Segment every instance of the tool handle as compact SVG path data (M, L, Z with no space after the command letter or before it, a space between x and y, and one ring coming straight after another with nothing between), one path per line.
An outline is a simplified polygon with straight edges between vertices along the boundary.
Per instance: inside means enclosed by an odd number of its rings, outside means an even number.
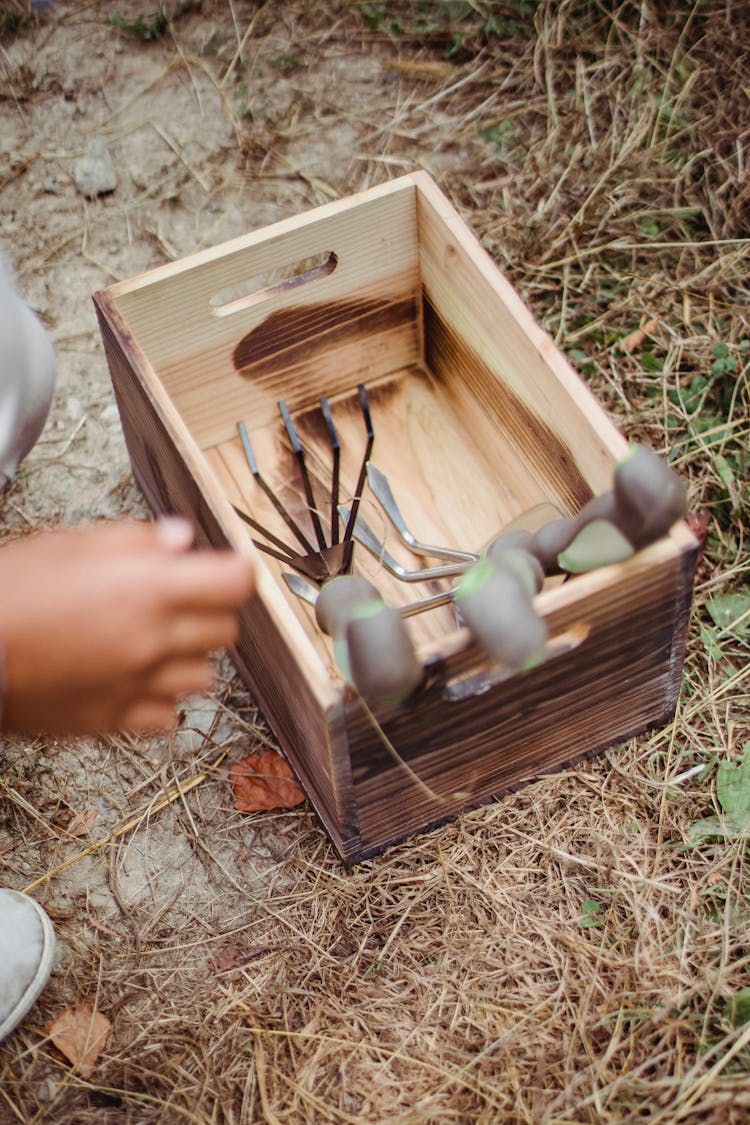
M553 521L535 532L531 548L547 574L563 572L578 573L623 560L666 534L676 521L684 516L687 510L687 492L684 484L675 472L655 452L645 445L638 445L616 466L612 490L592 499L574 518Z

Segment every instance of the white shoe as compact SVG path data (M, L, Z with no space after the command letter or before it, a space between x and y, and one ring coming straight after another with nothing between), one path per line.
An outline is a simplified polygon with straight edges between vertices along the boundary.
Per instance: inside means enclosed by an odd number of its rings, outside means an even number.
M32 1007L47 982L53 963L55 943L53 928L47 915L35 900L17 891L0 888L0 1041L7 1037Z

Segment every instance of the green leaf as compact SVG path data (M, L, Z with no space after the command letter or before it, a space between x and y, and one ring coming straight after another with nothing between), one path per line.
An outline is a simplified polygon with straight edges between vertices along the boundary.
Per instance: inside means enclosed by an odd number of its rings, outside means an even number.
M603 924L600 914L601 906L596 900L586 899L581 904L581 914L579 918L578 923L581 928L587 928Z
M115 12L108 14L105 18L105 22L121 29L134 37L145 41L158 40L164 36L169 26L171 17L162 4L158 4L156 12L141 15L129 20Z
M715 628L708 626L700 626L699 633L701 641L707 653L713 660L718 661L723 660L723 652L718 642L718 634Z
M688 843L696 845L708 840L731 840L750 839L750 814L727 814L721 819L714 817L707 818L694 822L688 832Z
M708 841L750 839L750 814L727 814L721 819L717 817L710 817L696 821L690 826L687 836L689 846L696 846Z
M686 413L693 413L700 405L703 397L709 385L708 379L700 374L693 377L688 387L678 386L668 392L668 397L677 405L681 405Z
M714 595L706 602L706 608L715 625L720 629L740 637L750 636L750 591L740 590L735 592Z
M721 376L733 370L737 364L737 357L730 354L728 345L722 342L716 342L712 348L712 352L714 359L711 365L711 370L714 376Z
M659 372L663 371L664 359L649 351L641 351L639 358L640 364L643 370L650 373Z
M717 770L716 783L717 797L723 811L723 817L709 817L695 822L687 832L688 846L696 846L706 841L724 839L733 840L750 839L750 741L744 743L742 756L737 762L727 761L721 762Z
M736 763L725 761L718 766L716 782L717 796L723 810L733 818L740 818L750 821L750 741L743 745L743 757Z
M364 3L358 5L370 29L377 31L382 27L386 14L386 4Z
M732 493L736 488L736 477L729 460L721 454L716 454L713 459L713 466L718 475L728 492Z
M724 1009L724 1017L735 1027L739 1027L744 1024L750 1022L750 986L742 989L733 997L728 1001Z
M478 131L484 140L495 145L500 149L508 151L517 143L518 137L517 127L511 120L505 119L492 125L478 127Z
M713 361L711 365L711 371L716 376L721 376L730 372L735 369L737 361L735 356L724 359L718 359Z
M723 826L718 817L711 817L696 821L690 827L687 834L688 844L692 846L696 846L710 840L714 840L723 838L725 834Z

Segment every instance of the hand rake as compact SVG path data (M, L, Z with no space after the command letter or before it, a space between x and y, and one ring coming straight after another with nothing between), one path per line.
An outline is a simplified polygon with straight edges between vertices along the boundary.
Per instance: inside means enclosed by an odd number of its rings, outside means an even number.
M365 426L366 444L350 510L341 536L339 518L340 465L340 442L333 420L329 400L324 396L319 401L332 451L332 464L330 494L330 537L326 539L315 498L303 448L286 402L280 401L278 406L299 472L315 543L311 541L262 475L253 450L245 423L241 420L237 425L247 463L255 480L297 541L303 552L297 546L288 544L235 504L235 511L262 539L254 538L253 542L259 549L285 563L312 581L321 583L329 578L351 572L354 546L353 535L366 478L366 469L374 441L374 434L365 384L358 384L358 398Z

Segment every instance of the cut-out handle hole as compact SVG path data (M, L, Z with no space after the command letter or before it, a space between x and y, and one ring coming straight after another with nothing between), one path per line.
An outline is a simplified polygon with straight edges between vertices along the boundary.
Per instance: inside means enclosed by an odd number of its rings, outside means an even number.
M272 271L234 283L220 290L209 301L209 309L214 316L226 316L260 303L272 297L330 274L335 270L338 262L337 255L332 251L325 251Z
M483 694L502 683L522 673L506 669L499 665L489 665L481 671L453 678L442 690L443 699L453 703L459 703ZM562 631L552 636L548 641L542 663L546 664L562 657L576 649L585 642L590 633L590 626L583 622L575 622Z

